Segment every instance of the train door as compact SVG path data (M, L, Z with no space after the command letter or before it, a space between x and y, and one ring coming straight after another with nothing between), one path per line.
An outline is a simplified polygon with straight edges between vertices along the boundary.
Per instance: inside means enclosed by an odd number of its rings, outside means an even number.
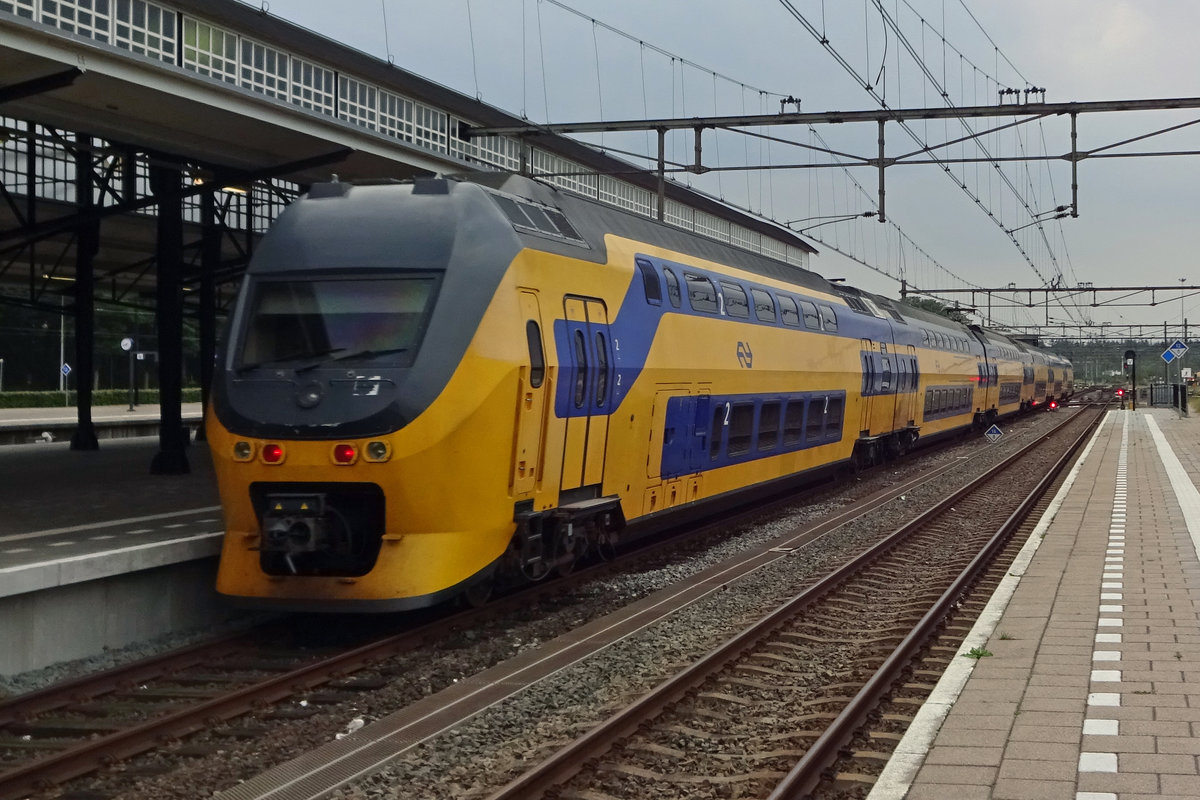
M648 477L669 479L701 471L707 458L711 399L706 389L697 394L685 394L685 390L663 390L656 395L651 441L651 452L648 461Z
M643 513L648 514L686 502L698 499L700 479L698 473L702 470L709 455L708 444L708 433L710 422L710 397L706 388L701 389L660 387L655 396L647 461L647 477L650 481L643 503ZM699 394L688 394L697 390Z
M874 405L875 386L877 381L876 368L872 340L863 338L860 343L860 355L862 375L861 386L861 393L862 401L859 431L868 435L871 427L871 415Z
M877 403L879 416L878 423L880 427L872 431L873 434L883 433L895 429L894 422L896 410L897 394L896 379L898 365L894 350L885 342L879 342L879 378Z
M996 384L992 379L991 368L983 355L976 355L977 374L976 391L973 404L977 413L986 413L990 410L995 409L997 404L997 391Z
M562 360L568 405L568 412L560 489L564 491L602 483L609 413L615 369L606 309L602 301L596 298L566 297L563 302L566 320L567 345Z
M553 388L549 379L538 299L536 292L523 290L518 294L528 351L529 365L520 369L518 411L514 441L513 466L511 484L514 495L527 494L535 489L535 478L542 474L541 455L545 420L546 396L553 397Z
M917 361L915 347L908 345L896 351L895 365L896 369L896 403L892 429L899 430L915 423L915 393L917 388L918 376L916 370Z
M904 395L896 406L896 420L900 421L902 426L917 425L917 387L920 383L920 374L918 370L917 349L910 344L905 347L905 366L908 370L908 379L905 385Z
M864 337L861 341L860 357L862 369L862 385L863 409L859 430L869 435L874 435L891 429L895 408L896 359L885 342L876 343Z

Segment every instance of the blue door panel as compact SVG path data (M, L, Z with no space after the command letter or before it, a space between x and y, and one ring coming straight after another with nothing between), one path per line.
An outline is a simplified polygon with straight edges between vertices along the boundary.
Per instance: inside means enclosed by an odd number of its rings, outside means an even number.
M710 400L708 396L679 396L669 398L664 423L663 448L661 464L661 476L667 479L700 471L707 448Z
M561 418L610 414L615 406L614 382L617 371L608 325L571 320L557 320L555 324L556 342L561 360L561 376L556 397L555 413ZM585 363L581 365L577 352L577 335L582 337ZM576 403L577 385L583 375L582 406ZM603 370L600 369L601 360L597 340L599 334L605 348Z
M690 440L689 457L689 472L699 472L707 462L711 419L711 397L707 395L700 395L695 397L695 412L693 417Z

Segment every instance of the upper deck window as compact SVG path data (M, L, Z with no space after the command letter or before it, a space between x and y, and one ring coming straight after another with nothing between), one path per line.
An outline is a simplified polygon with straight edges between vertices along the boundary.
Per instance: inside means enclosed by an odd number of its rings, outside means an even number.
M816 330L820 330L820 323L815 304L808 301L801 300L800 303L804 321L805 327Z
M779 298L780 312L782 322L786 325L798 327L800 323L800 319L795 300L789 296L780 294Z
M773 300L769 293L760 289L752 288L751 293L754 303L755 316L757 320L765 322L775 322L775 308Z
M670 268L664 267L663 274L667 284L668 297L672 306L679 309L681 305L681 291L679 281L674 273Z
M687 285L689 301L693 310L715 313L719 310L715 289L711 280L703 276L685 272L684 277Z
M749 318L749 309L747 297L744 289L739 285L722 281L721 286L726 314L731 317L744 318Z
M645 295L648 304L653 305L661 305L662 294L661 291L661 284L657 273L653 265L649 262L642 259L637 259L636 263L642 276Z

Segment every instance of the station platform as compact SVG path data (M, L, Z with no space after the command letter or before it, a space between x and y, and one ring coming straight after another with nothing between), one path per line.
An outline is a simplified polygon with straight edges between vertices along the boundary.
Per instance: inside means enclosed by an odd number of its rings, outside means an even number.
M186 627L204 625L228 615L212 589L223 528L211 458L204 442L192 442L186 452L191 472L180 475L151 475L150 466L159 445L157 436L104 439L95 451L71 451L68 435L58 440L0 446L0 642L20 644L0 647L0 676L9 676L60 661L85 657ZM55 419L55 409L0 409L0 425ZM74 409L62 409L57 414L74 418ZM127 407L112 408L110 414L127 413Z
M1200 421L1181 417L1173 409L1139 409L1110 412L960 651L960 655L921 710L869 796L869 800L1193 800L1200 797L1200 497ZM975 647L986 651L980 659L966 656Z
M0 408L0 444L48 443L70 439L78 424L78 412L74 406L31 408ZM97 439L123 438L135 436L157 435L160 416L157 404L94 406L91 415ZM181 405L182 423L191 430L199 425L203 417L203 408L201 403L185 403Z

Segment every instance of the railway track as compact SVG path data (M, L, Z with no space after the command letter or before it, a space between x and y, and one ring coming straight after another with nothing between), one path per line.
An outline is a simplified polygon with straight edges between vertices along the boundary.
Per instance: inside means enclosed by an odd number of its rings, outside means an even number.
M276 769L261 773L215 796L221 800L324 798L338 786L370 775L374 787L404 786L416 796L453 797L470 786L469 796L480 797L480 786L496 786L528 766L527 759L561 743L563 729L586 729L599 720L576 714L572 698L593 690L586 673L611 674L604 658L592 669L585 668L597 654L619 648L658 623L668 623L685 607L726 604L715 599L746 576L774 568L795 573L788 560L806 553L804 545L815 537L825 544L820 560L833 551L858 552L858 535L845 536L842 525L877 516L883 507L889 515L922 490L917 479L856 500L837 520L814 532L805 526L600 619L574 629L568 634L478 674L448 690L393 713L342 741L312 751ZM659 642L646 649L659 661L675 643ZM471 767L460 761L466 742L480 755ZM694 785L661 796L699 796ZM948 464L946 471L964 472L964 459ZM564 720L553 719L569 708ZM428 784L430 775L444 776ZM584 796L603 799L604 793ZM647 669L643 660L636 670Z
M831 787L830 772L854 737L886 742L889 736L858 732L884 702L898 703L898 694L914 683L905 677L919 651L927 646L1027 518L1091 430L1091 425L1070 444L1046 479L1032 481L1024 466L1030 454L1024 451L951 496L651 692L496 792L489 800L642 798L672 789L682 796L804 798ZM1030 482L998 527L972 524L997 515L997 484L1006 481L1003 493ZM882 765L887 755L874 745L857 752L857 761ZM864 772L839 771L840 780L870 784L871 766Z
M288 698L304 697L305 706L275 713L295 718L315 714L323 706L346 702L356 693L370 691L387 679L378 669L387 660L530 605L532 596L544 598L571 591L571 586L628 568L631 560L656 558L680 543L667 540L607 564L601 564L555 581L548 581L517 597L498 599L483 609L431 614L433 620L390 636L348 635L352 643L313 648L312 642L296 643L287 622L196 645L56 685L0 702L0 800L15 800L114 765L252 712L260 712ZM185 757L204 754L203 748L176 748L173 753ZM725 516L712 526L734 524L749 512ZM251 735L253 726L232 735Z
M411 652L454 631L470 630L484 619L530 605L528 596L499 601L487 608L435 620L421 627L356 646L337 648L337 653L311 652L299 659L294 648L263 648L261 631L197 647L16 698L0 706L0 799L18 798L125 760L138 753L167 746L179 758L204 754L177 745L180 738L252 711L267 719L309 715L324 705L340 702L394 678L385 662L397 654ZM852 510L783 543L746 552L737 564L724 565L716 576L701 577L692 589L681 589L679 603L710 588L713 581L731 581L781 557L855 515L868 512L873 504L885 503L938 473L933 470L913 480L900 483ZM539 587L544 596L569 589L570 581L585 581L605 572L625 568L620 563L581 571L559 584ZM437 719L447 725L475 711L460 703ZM303 696L308 710L292 705L271 711L272 703ZM648 624L644 615L633 615L631 624ZM678 541L658 546L664 551L678 547ZM582 657L578 648L562 657ZM256 723L247 726L246 735L254 735ZM939 471L957 468L953 462Z

